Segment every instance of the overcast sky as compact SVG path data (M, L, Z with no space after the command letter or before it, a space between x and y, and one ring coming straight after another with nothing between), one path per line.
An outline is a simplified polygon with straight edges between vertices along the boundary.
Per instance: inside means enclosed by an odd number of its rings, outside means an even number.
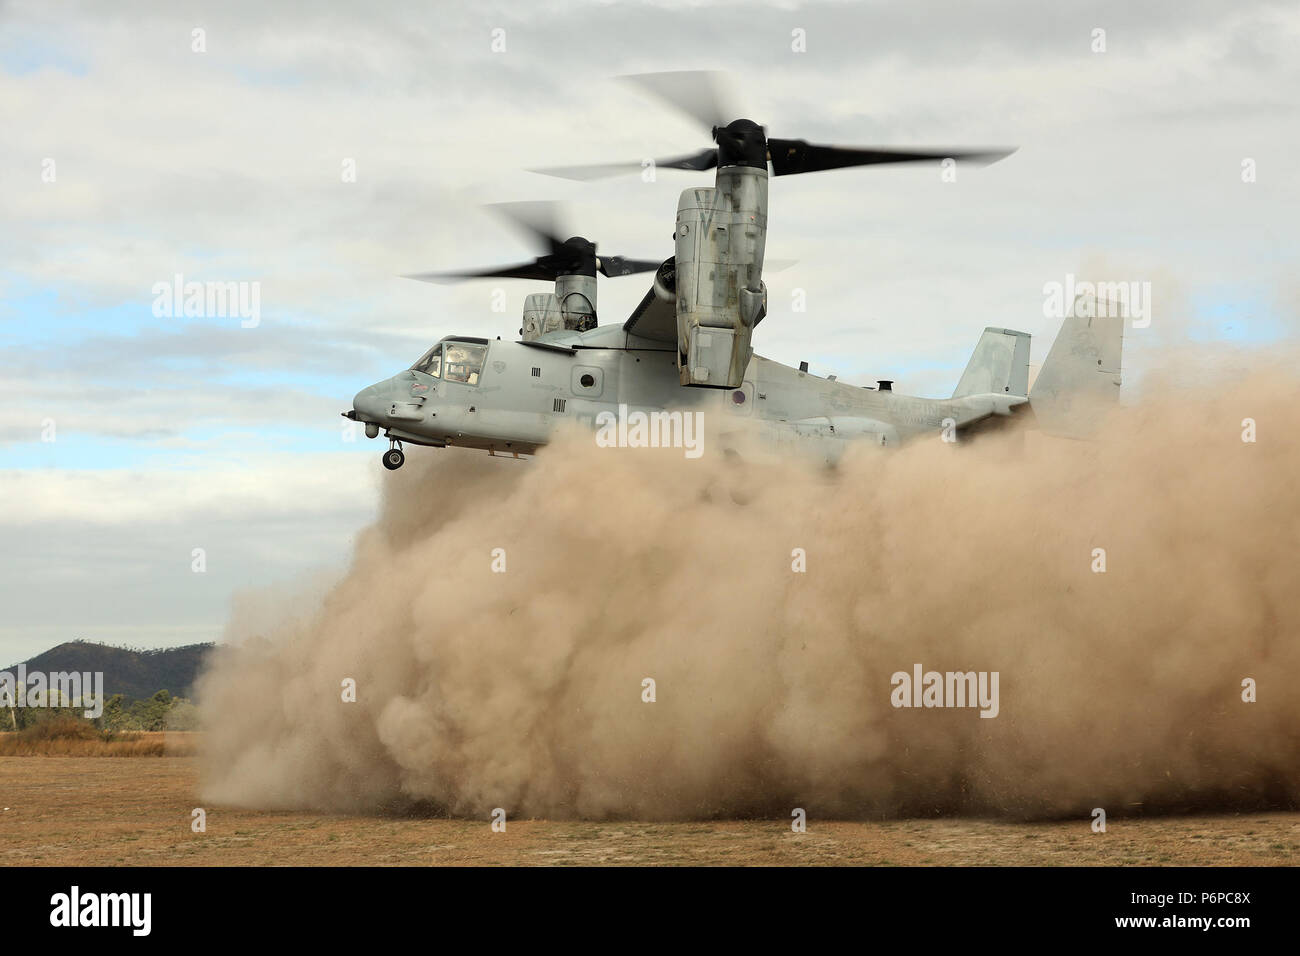
M860 383L891 377L909 394L948 395L985 325L1030 331L1039 363L1060 321L1043 314L1043 285L1069 275L1153 283L1152 325L1127 337L1125 381L1136 382L1180 344L1270 344L1294 337L1300 298L1296 244L1300 6L1292 2L876 3L269 3L67 3L0 1L0 582L0 667L74 637L152 647L218 638L235 593L339 564L377 503L380 443L344 441L339 415L359 388L405 367L442 334L515 335L524 295L545 288L522 281L435 286L397 278L402 273L510 262L534 254L522 237L480 210L483 202L566 199L570 226L618 255L669 256L677 193L712 176L679 172L579 184L525 172L529 167L677 155L709 145L705 132L612 77L651 70L718 69L732 72L740 111L779 136L855 145L1019 145L1010 159L943 183L936 166L878 167L773 180L767 255L799 263L769 276L770 314L753 339L760 354ZM190 279L260 283L260 321L154 316L154 284ZM621 322L647 289L644 276L600 281L601 320ZM191 573L193 548L206 549L207 573ZM492 312L493 290L506 291L506 313ZM1243 183L1243 161L1253 160L1257 181ZM807 312L791 310L796 289L806 296Z

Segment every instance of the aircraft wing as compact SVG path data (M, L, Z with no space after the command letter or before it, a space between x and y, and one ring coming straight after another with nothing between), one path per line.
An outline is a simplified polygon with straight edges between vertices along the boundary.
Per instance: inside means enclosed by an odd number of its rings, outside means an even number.
M666 301L656 294L653 285L622 327L624 331L645 339L675 344L677 340L677 322L675 302Z

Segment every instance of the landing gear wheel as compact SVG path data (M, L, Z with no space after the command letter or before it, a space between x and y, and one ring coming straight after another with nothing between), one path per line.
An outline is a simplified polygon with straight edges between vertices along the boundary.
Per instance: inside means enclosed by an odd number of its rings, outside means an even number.
M395 470L401 467L405 461L403 451L399 448L394 447L385 452L382 457L384 466L389 470Z

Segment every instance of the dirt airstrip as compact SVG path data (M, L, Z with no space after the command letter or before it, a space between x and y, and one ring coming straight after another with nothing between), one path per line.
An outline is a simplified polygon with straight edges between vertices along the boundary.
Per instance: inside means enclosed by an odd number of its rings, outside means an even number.
M1294 865L1300 861L1300 814L1275 812L1165 817L1111 818L1106 834L1092 833L1089 820L1025 823L956 818L856 821L809 820L806 833L795 834L786 820L755 820L676 823L509 820L505 833L493 833L487 820L328 815L309 812L269 812L206 807L206 833L190 830L198 783L197 761L191 757L117 758L34 756L0 758L0 866L243 865L806 865Z

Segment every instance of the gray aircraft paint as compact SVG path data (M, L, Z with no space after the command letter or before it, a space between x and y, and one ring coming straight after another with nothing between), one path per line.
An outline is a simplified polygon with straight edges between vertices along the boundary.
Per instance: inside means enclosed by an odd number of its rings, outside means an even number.
M617 325L605 325L585 333L562 331L547 334L533 342L448 338L487 344L487 355L476 385L445 380L411 369L361 391L349 416L398 441L437 446L451 445L526 455L547 442L560 424L571 421L593 428L600 412L617 413L620 405L640 411L684 410L705 412L712 434L724 433L728 422L752 418L776 442L809 443L832 457L844 441L859 440L889 447L921 435L940 436L946 425L959 430L993 417L1006 417L1032 402L1026 394L1029 334L1001 329L986 329L952 399L928 399L834 381L754 355L739 389L701 389L681 386L675 350L659 341L642 338ZM1088 400L1117 400L1118 362L1122 322L1070 318L1066 322L1036 382L1032 403L1039 417L1051 419L1068 410L1080 383L1089 384Z
M487 344L487 356L473 382L450 381L415 367L359 392L347 417L365 423L369 438L383 432L394 444L384 458L388 468L401 467L400 442L485 448L492 452L527 453L546 443L560 423L574 421L594 428L601 413L682 411L703 412L715 436L748 420L779 444L800 443L834 460L851 439L888 447L923 434L955 439L957 431L990 418L1009 417L1028 404L1029 334L1003 329L986 329L951 399L927 399L898 394L890 388L858 388L754 355L750 338L766 314L767 291L762 279L768 214L769 164L776 175L885 162L935 161L945 156L995 162L1010 151L943 152L860 149L812 145L802 140L768 139L763 127L742 118L711 126L716 147L660 165L691 170L716 169L714 187L692 187L680 193L674 230L674 256L658 267L650 290L624 325L597 325L594 244L550 236L553 253L561 251L554 292L527 297L519 342L451 337L442 341ZM1078 391L1111 398L1100 384L1094 363L1119 382L1119 332L1110 326L1068 320L1040 375L1035 403L1064 420ZM685 107L697 120L722 111L709 73L652 74L632 78ZM531 264L463 275L552 275L541 259Z

